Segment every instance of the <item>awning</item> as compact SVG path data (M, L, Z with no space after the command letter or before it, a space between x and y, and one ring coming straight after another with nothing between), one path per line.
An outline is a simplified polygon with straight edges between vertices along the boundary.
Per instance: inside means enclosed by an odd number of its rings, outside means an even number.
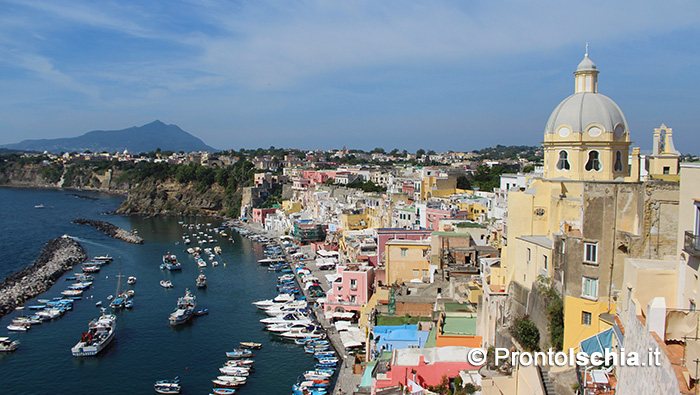
M579 350L589 355L595 352L604 353L606 349L610 350L612 347L614 335L614 331L611 327L610 329L606 330L586 339L582 340L579 345Z

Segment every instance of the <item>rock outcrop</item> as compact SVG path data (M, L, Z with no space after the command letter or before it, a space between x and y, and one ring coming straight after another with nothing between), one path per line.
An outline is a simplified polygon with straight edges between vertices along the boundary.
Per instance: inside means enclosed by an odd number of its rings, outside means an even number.
M17 306L21 306L25 301L38 295L49 289L63 273L71 269L73 265L82 263L87 257L85 251L78 242L67 236L60 237L47 242L38 259L31 265L5 278L0 285L0 317L14 310Z
M164 181L148 181L137 184L130 189L126 199L116 212L120 214L157 215L199 215L212 216L223 215L232 204L225 198L225 190L217 184L212 185L204 191L199 191L193 183L182 184L171 179Z
M77 219L72 222L76 224L90 225L106 234L111 237L131 243L138 244L143 244L144 242L143 238L132 233L107 222L87 219Z

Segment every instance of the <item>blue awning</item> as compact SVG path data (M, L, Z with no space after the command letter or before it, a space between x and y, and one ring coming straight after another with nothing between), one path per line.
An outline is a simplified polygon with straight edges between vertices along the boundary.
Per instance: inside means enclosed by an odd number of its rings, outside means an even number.
M613 327L581 341L579 345L579 350L589 355L595 352L604 353L606 349L611 350L613 346L613 338L617 339L617 344L619 347L622 343L621 339L616 334Z

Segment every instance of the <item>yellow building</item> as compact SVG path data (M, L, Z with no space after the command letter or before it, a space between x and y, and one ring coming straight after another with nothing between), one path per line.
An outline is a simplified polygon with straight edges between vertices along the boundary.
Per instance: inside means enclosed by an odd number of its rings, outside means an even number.
M342 227L344 231L350 231L357 230L366 229L370 227L370 222L366 213L346 212L341 215Z
M540 276L552 278L557 289L563 290L564 310L564 349L576 348L581 340L608 328L616 307L617 297L622 290L625 258L642 256L656 260L675 251L675 234L672 242L667 234L677 222L677 213L678 185L661 181L640 182L640 167L638 149L634 149L630 166L630 139L628 125L623 113L614 101L598 92L598 70L587 54L575 70L575 92L560 103L553 111L546 125L544 137L544 176L531 182L524 191L513 190L508 193L508 217L502 259L508 287L513 288L513 304L517 314L528 314L527 294ZM673 148L671 135L663 125L666 147ZM653 224L655 215L663 216L663 230ZM651 169L655 166L659 157L651 157ZM654 131L657 142L662 132ZM539 323L539 328L546 328L546 323ZM664 161L663 167L674 167Z
M430 238L422 240L391 240L386 243L385 259L386 261L386 284L406 282L413 280L420 280L428 283L430 276Z
M282 208L285 213L286 214L290 214L299 212L302 210L302 206L301 202L297 202L289 200L286 200L282 202Z

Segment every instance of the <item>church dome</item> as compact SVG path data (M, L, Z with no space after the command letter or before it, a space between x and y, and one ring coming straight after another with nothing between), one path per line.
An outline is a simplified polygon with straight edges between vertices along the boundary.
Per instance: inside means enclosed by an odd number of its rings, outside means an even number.
M613 100L602 94L590 92L580 92L572 95L562 101L554 110L549 118L546 127L546 133L556 133L560 127L565 126L569 127L571 132L583 133L592 125L603 126L602 132L607 132L611 133L615 131L621 134L628 130L627 123L623 113L619 107Z
M546 125L545 132L545 140L555 132L564 138L568 137L570 133L588 133L594 139L599 136L605 140L603 133L615 133L615 137L621 138L628 133L628 127L625 117L618 105L608 97L597 92L598 84L597 77L599 73L595 64L586 53L584 58L579 64L575 73L575 93L562 101L553 111Z

